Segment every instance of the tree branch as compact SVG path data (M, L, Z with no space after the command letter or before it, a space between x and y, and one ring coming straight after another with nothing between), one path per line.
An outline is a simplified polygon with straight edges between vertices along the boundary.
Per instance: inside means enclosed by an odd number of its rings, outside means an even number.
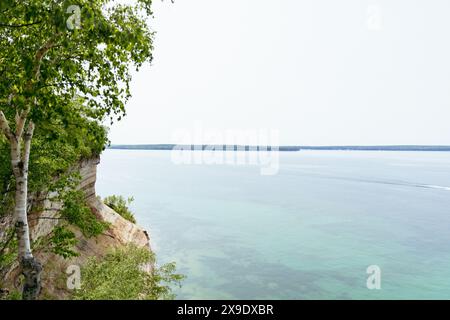
M11 130L7 120L3 112L4 111L0 111L0 128L1 130L4 134L10 141L14 139L15 138L13 133Z
M42 46L36 53L34 59L32 74L26 86L27 90L31 92L33 88L34 81L38 81L40 77L40 73L42 61L45 56L48 52L50 50L55 46L55 42L56 38L61 34L57 33ZM17 131L16 136L19 140L23 132L23 128L25 124L28 115L30 111L30 106L28 105L26 109L21 112L18 118L16 114ZM31 141L32 133L34 130L34 125L30 120L29 127L30 130L30 125L32 125L31 135L29 140ZM29 156L29 151L27 156L25 151L23 157L30 157ZM36 97L34 103L36 106Z
M44 21L36 21L38 22L34 22L23 24L12 25L6 24L0 24L0 27L9 28L18 28L27 27L39 24L43 22Z
M23 165L24 172L28 172L29 160L31 146L31 142L33 135L35 127L34 123L30 120L28 123L27 129L24 136L24 149L21 160Z
M52 49L55 44L56 37L57 38L60 34L61 33L57 33L55 36L50 39L36 52L34 60L34 65L32 75L32 80L39 80L40 70L42 60L50 49Z
M35 218L31 218L27 219L30 221L39 220L67 220L67 218L61 217L39 217Z
M24 111L19 114L19 112L17 112L15 117L16 125L16 137L19 141L22 136L26 119L26 115L25 115Z

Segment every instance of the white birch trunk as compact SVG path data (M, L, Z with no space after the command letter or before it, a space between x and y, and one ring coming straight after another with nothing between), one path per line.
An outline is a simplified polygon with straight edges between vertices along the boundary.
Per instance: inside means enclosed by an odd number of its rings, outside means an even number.
M16 182L15 199L15 208L14 215L18 246L19 259L25 280L23 291L23 299L28 300L34 300L38 297L41 287L40 275L42 270L42 267L38 260L33 257L31 247L31 242L28 223L27 214L28 184L28 171L31 142L34 131L34 125L32 121L28 119L28 125L25 131L25 126L30 109L29 108L15 114L16 132L12 131L6 118L3 112L0 110L0 131L9 139L11 150L11 163ZM34 59L34 66L32 72L32 76L26 87L30 93L33 89L33 81L39 80L41 64L42 60L49 50L54 46L56 38L61 34L57 33L42 46L36 53ZM23 140L23 150L20 149ZM11 93L10 98L10 103L13 96ZM36 105L36 97L33 104Z
M31 141L34 129L34 125L30 122L24 137L24 147L23 154L21 151L20 142L12 141L11 146L11 163L16 181L15 200L15 209L14 216L16 224L16 231L18 239L19 255L20 260L33 258L31 250L31 242L29 232L27 213L28 178L28 168L30 148Z
M31 142L34 131L34 124L30 119L28 126L24 134L24 127L26 119L24 116L16 116L16 133L12 132L3 113L0 110L0 128L10 142L11 156L11 164L16 183L14 217L16 233L18 241L18 256L23 275L25 279L23 289L23 299L28 300L34 300L38 297L41 287L40 275L42 270L42 266L32 255L30 234L29 230L27 212L28 186L28 173ZM20 145L23 139L23 151Z

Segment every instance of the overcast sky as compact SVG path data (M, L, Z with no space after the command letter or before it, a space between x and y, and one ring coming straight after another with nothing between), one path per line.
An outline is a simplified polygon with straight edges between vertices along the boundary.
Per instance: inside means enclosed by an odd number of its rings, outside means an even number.
M280 144L317 145L427 144L450 144L450 1L444 0L178 0L173 4L169 1L154 0L154 20L150 23L156 32L154 62L134 76L132 87L133 97L128 104L128 118L113 126L110 135L113 144L168 143L182 143L173 138L176 132L202 127L204 131L213 130L248 129L279 130Z

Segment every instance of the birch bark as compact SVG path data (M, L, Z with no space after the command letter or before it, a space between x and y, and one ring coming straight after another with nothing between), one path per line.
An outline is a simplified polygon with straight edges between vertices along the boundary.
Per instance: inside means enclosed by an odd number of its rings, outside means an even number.
M16 132L12 131L4 114L0 110L0 129L8 139L10 144L11 160L11 165L15 179L16 186L15 193L15 201L14 218L16 233L18 241L18 256L20 263L22 273L24 276L24 283L22 295L24 300L36 300L41 290L40 278L42 267L38 260L33 256L31 248L31 242L27 216L28 182L28 174L31 143L34 131L34 123L29 119L26 130L24 129L26 120L25 114L16 117Z

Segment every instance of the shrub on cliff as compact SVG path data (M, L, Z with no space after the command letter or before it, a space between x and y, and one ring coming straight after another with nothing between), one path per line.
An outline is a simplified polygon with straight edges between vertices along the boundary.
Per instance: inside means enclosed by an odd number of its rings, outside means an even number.
M171 285L179 285L184 278L184 276L175 273L175 263L166 264L160 267L155 267L155 257L153 253L146 248L139 248L133 245L130 245L124 248L116 249L108 254L101 260L93 258L81 269L81 289L77 290L74 295L74 299L81 300L144 300L173 299L174 295L172 292Z
M123 196L119 196L114 195L107 197L103 200L104 203L124 218L129 221L136 224L136 220L132 212L130 211L128 206L135 200L131 197L126 200Z

